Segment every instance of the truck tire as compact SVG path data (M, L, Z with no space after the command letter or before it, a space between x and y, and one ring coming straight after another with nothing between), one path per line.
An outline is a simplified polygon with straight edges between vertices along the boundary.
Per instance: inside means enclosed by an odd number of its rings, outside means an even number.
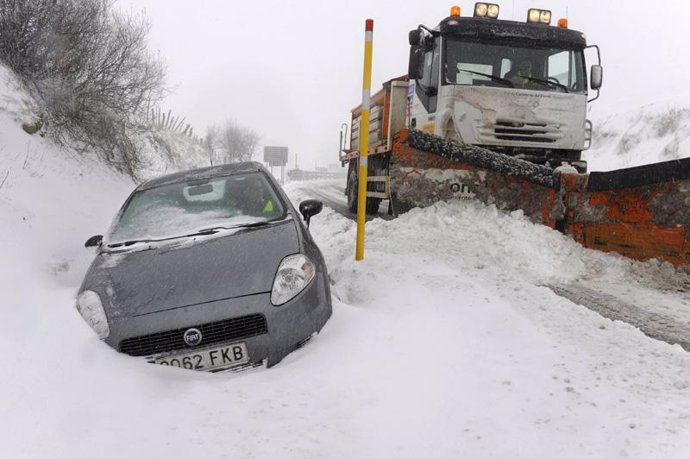
M374 215L378 214L379 207L381 202L381 199L377 198L367 198L366 207L366 212L367 214Z
M358 182L357 173L353 171L348 178L347 193L347 208L353 213L357 213L358 203ZM366 213L376 215L380 205L381 199L377 198L367 198L366 205Z
M347 206L349 210L353 213L357 213L358 186L357 173L353 170L348 177L347 190Z

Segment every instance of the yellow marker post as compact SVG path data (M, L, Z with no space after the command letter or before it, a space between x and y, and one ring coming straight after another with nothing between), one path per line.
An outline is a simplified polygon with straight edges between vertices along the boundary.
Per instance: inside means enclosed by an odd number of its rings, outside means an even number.
M367 19L365 25L364 71L363 76L362 111L361 115L359 144L360 152L358 174L357 230L356 253L355 259L360 262L364 257L364 243L366 216L366 202L368 171L368 157L370 106L370 96L372 65L373 37L373 19Z

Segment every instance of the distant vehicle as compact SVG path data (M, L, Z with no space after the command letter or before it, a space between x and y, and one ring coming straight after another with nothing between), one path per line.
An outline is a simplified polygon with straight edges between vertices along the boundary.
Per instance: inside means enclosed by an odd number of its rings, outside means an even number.
M320 330L331 315L332 309L327 270L322 255L308 231L309 219L321 211L323 203L313 200L303 201L299 207L304 223L278 184L259 163L250 162L201 169L178 173L151 180L137 187L124 204L107 235L91 237L84 245L97 248L97 255L86 275L77 297L77 308L86 321L107 344L125 354L144 357L157 364L209 371L263 364L274 365Z
M321 179L334 179L341 178L345 173L337 171L335 172L326 170L316 171L309 171L298 169L293 169L288 172L288 178L292 181L316 180Z

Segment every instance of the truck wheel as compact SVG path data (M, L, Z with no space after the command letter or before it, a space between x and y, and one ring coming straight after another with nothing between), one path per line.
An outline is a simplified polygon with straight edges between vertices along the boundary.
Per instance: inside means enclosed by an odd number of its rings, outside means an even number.
M358 189L358 185L357 174L354 171L350 173L348 180L347 189L347 207L351 212L356 213L357 211Z
M377 198L367 198L366 207L366 213L369 214L374 215L378 214L379 207L380 205L381 199Z

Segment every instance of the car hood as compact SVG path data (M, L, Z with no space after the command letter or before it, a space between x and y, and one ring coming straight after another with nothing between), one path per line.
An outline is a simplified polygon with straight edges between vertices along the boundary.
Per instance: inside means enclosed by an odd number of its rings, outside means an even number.
M100 253L92 265L83 288L99 292L108 315L112 320L148 314L213 301L270 292L280 262L285 256L299 252L299 242L296 226L293 220L208 236L181 239L145 250L115 253Z

